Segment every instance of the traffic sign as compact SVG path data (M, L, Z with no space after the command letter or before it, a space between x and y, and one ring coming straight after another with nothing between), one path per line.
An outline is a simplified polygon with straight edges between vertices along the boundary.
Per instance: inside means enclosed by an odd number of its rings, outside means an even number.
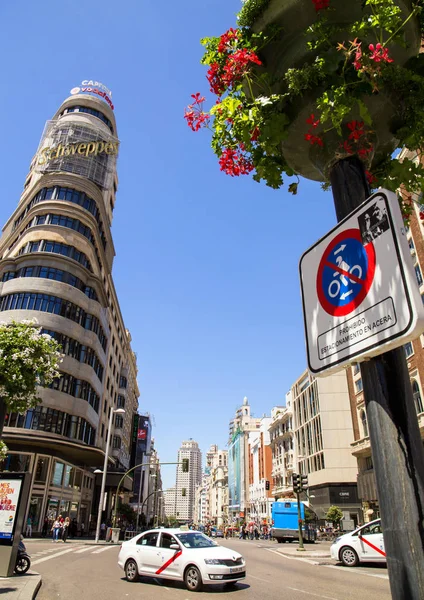
M385 190L379 190L303 254L299 264L309 370L316 374L332 372L354 360L359 362L366 357L377 355L416 337L424 331L424 309L415 274L399 204L395 194Z

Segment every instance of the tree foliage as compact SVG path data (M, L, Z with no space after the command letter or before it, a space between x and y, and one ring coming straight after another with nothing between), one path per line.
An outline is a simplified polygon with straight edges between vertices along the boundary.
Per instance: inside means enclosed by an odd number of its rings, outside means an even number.
M337 525L343 517L343 514L341 510L338 506L332 505L328 510L325 516L325 519L330 522Z

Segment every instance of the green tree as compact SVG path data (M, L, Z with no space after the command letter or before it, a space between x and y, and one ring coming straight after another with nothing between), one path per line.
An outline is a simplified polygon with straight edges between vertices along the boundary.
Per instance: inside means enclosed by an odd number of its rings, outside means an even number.
M40 401L38 394L38 386L46 386L59 376L58 368L62 358L59 344L48 335L41 333L41 328L36 327L36 321L24 320L20 322L0 323L0 439L3 431L5 416L8 411L13 412L25 413L28 409L36 406ZM7 453L7 446L0 440L0 458L4 458Z
M315 512L311 509L309 507L305 506L305 522L313 522L317 520L317 516Z
M118 513L120 517L126 521L131 524L135 523L136 519L136 513L132 507L128 504L124 503L119 506Z
M333 525L338 525L340 521L343 517L343 514L341 510L338 506L332 505L328 510L325 516L326 520L333 523Z

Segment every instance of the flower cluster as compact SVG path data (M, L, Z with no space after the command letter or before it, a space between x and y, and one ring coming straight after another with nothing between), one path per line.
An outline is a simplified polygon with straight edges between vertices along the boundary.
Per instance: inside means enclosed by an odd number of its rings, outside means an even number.
M319 126L320 120L318 117L317 119L313 113L306 120L306 124L312 125L306 134L305 132L305 140L310 142L311 145L317 145L323 147L324 145L323 141L321 137L313 134L313 130Z
M58 367L62 357L59 351L59 344L48 335L41 333L41 328L36 327L35 321L15 322L0 324L0 385L1 395L8 405L9 410L23 413L29 408L34 406L38 403L37 386L46 386L53 382L59 375Z
M236 176L248 174L254 169L253 163L246 155L243 151L243 145L240 145L238 151L226 147L219 158L220 170L231 176Z
M210 118L209 114L203 111L203 103L206 99L199 94L201 93L197 93L191 95L194 100L192 104L187 107L185 111L184 117L186 120L189 127L194 131L198 131L200 128L208 125Z
M315 5L315 10L318 12L325 9L329 8L330 2L330 0L312 0L314 5Z
M261 66L261 62L255 53L244 48L231 51L233 47L226 45L226 49L222 53L226 59L219 62L214 62L210 67L207 73L207 78L210 85L210 91L218 96L220 96L227 90L234 86L234 84L239 83L248 73L253 63Z

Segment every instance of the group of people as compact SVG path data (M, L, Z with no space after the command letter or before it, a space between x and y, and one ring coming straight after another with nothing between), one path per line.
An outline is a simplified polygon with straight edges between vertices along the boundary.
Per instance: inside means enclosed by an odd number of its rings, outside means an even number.
M258 540L261 536L262 539L268 539L270 534L269 529L267 524L257 525L259 524L251 522L250 524L242 524L239 529L239 539L248 539L252 540L254 539Z

